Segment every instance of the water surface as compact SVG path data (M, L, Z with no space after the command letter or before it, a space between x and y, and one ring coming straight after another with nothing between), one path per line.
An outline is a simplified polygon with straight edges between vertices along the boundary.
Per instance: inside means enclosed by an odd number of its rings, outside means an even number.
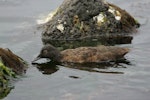
M20 56L24 59L30 63L29 68L25 76L15 83L15 87L10 93L4 100L111 100L149 100L150 96L150 72L149 74L150 68L150 34L150 21L149 23L150 17L150 0L127 0L123 1L117 0L107 0L112 2L131 13L134 17L138 19L142 25L138 32L134 36L132 43L127 45L131 50L125 57L133 64L131 65L125 65L126 68L110 68L107 70L113 70L121 72L124 72L124 74L111 74L90 72L82 70L74 69L61 66L49 66L60 70L54 70L53 74L46 75L41 72L35 67L30 64L31 60L35 58L39 52L42 46L41 37L41 31L36 29L37 25L36 20L40 19L41 17L47 15L51 11L59 6L63 0L46 0L42 1L32 0L1 0L0 3L0 47L6 48L10 48L14 53ZM69 77L71 76L75 76L78 78Z

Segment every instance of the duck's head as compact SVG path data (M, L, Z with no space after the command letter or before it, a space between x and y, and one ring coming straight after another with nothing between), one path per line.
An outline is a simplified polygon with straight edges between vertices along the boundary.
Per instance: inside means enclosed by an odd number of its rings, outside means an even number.
M40 54L32 61L34 62L42 58L47 58L51 60L52 61L56 62L60 62L61 56L60 52L61 51L57 50L58 49L53 46L49 44L46 45L41 49Z

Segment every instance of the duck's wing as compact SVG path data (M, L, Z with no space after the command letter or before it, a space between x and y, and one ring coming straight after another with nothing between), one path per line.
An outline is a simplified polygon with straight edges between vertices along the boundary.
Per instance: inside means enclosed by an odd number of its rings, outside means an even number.
M78 47L80 48L72 49L68 49L61 52L61 53L63 56L62 62L69 62L78 63L93 62L92 58L94 54L95 55L97 51L97 49L90 47Z
M126 54L130 51L128 50L130 49L121 47L109 46L102 46L101 47L100 46L98 50L97 54L98 52L97 56L98 58L96 59L100 59L102 61L113 61L123 58L125 54Z
M100 47L82 47L74 49L68 49L61 52L62 56L63 56L62 61L63 62L67 62L80 63L95 62L97 63L107 61L115 61L115 60L123 57L129 50L130 49L117 47L107 46L102 46Z

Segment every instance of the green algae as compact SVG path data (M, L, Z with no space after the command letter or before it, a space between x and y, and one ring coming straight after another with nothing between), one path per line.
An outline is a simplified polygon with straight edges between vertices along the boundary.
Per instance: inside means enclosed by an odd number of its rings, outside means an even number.
M7 67L0 61L0 85L1 87L5 87L8 83L8 82L10 79L11 78L15 78L16 76L16 75L12 70Z
M27 68L27 63L21 58L13 53L8 49L6 49L0 48L0 99L2 99L8 95L11 90L12 89L14 89L11 87L15 87L12 84L13 80L17 78L18 75L23 75L25 72Z
M1 60L0 62L0 99L2 99L7 96L10 92L12 88L12 86L9 86L9 82L11 79L16 77L16 74L9 68L5 66L2 62Z
M0 87L0 100L6 97L10 92L13 88L14 87L8 87L4 88Z

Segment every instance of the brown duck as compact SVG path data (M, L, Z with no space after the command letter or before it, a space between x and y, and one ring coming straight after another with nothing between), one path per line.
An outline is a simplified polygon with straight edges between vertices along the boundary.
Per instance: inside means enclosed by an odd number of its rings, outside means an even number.
M130 49L126 48L111 46L106 46L90 47L80 47L73 49L67 49L63 51L60 51L53 46L49 44L48 44L44 46L41 51L37 58L32 62L34 62L41 58L47 58L51 59L51 61L64 63L64 62L81 63L98 63L110 61L115 61L124 57L125 54L129 52L129 50Z

